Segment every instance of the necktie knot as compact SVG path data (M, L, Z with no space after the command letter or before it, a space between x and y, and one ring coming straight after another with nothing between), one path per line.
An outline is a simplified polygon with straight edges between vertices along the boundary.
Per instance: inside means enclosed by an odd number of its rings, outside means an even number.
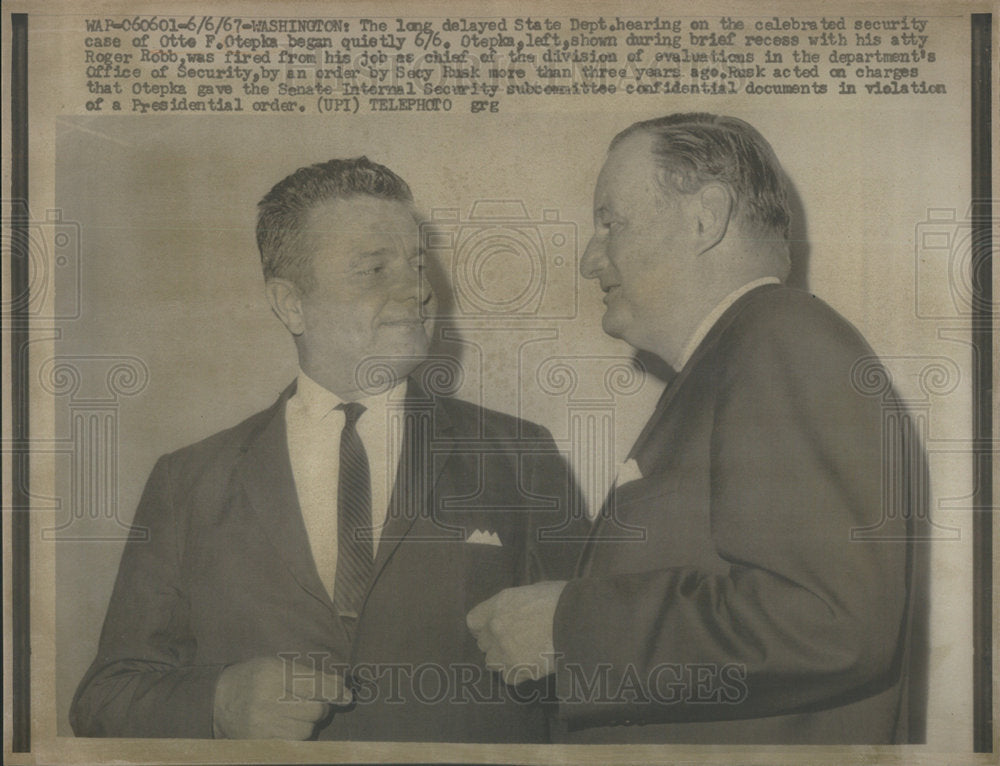
M358 402L349 402L338 405L337 408L344 412L346 421L345 428L354 428L362 414L366 411L366 407Z

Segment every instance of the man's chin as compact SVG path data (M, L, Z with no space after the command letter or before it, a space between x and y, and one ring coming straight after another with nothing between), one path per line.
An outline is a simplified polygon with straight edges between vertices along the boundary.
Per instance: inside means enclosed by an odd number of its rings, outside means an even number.
M358 387L368 395L377 395L390 389L405 379L427 358L426 348L422 349L418 346L407 348L373 349L374 353L364 359L357 367L356 376Z
M635 322L629 325L624 322L610 319L606 313L602 320L602 327L604 331L608 336L624 341L634 349L638 351L648 350L648 344L641 343L641 338L637 335Z
M622 322L606 311L602 318L602 327L605 333L611 337L624 340L625 329Z

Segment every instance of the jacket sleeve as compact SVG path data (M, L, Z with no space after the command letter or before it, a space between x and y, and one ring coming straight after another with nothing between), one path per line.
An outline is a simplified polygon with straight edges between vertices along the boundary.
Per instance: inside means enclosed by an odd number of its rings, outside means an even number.
M906 598L907 549L903 519L882 517L883 418L879 399L859 394L851 380L852 365L871 351L845 322L820 321L811 326L781 316L752 332L732 337L710 379L714 388L708 495L712 544L730 568L724 574L664 561L661 569L572 580L559 600L554 627L556 652L561 654L557 680L561 718L581 724L713 720L767 716L844 703L884 687L898 655ZM882 518L895 541L852 541L852 529L877 525ZM666 515L670 498L658 498Z
M126 544L100 639L97 656L78 687L70 711L71 726L78 736L105 737L161 737L212 738L215 685L224 666L194 666L196 643L188 622L188 605L181 574L183 531L172 502L169 456L159 459L146 485L133 523L134 537Z

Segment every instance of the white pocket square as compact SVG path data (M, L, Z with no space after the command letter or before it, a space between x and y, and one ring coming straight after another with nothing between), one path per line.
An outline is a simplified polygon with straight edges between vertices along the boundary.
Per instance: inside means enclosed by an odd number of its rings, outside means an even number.
M481 530L477 529L469 535L465 542L469 543L484 544L502 547L502 543L496 532Z
M628 459L621 464L617 470L615 482L618 487L626 483L643 478L641 471L635 459Z

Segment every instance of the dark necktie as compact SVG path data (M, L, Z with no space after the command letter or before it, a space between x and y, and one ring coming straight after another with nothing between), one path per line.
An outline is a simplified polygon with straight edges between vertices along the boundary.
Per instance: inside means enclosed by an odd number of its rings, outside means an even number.
M338 553L334 589L334 605L352 636L373 568L371 490L369 462L364 446L356 430L356 423L366 409L363 405L353 402L339 405L346 415L340 443L340 464L338 484Z

